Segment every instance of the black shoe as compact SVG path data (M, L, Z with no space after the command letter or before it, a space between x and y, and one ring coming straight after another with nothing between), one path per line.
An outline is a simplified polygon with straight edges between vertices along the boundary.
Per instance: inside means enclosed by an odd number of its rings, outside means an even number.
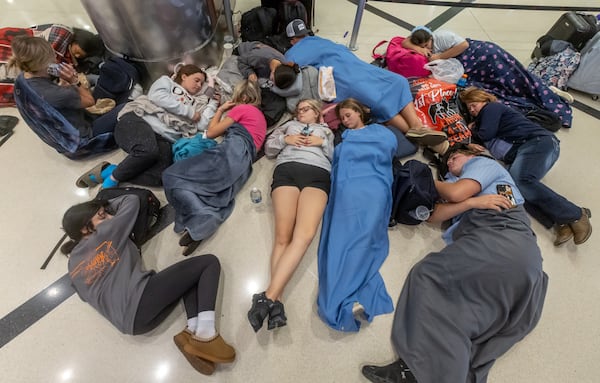
M187 256L191 254L198 248L202 241L203 240L198 240L200 241L193 241L188 244L185 246L184 247L182 254L183 256Z
M264 320L269 314L271 308L273 307L274 303L272 300L266 297L265 292L258 294L254 294L252 300L252 306L247 315L250 323L256 333L263 325Z
M385 366L378 367L380 366L367 365L362 367L362 374L372 382L379 383L417 383L417 381L402 359L398 359L397 361Z
M186 230L182 236L180 237L179 244L181 246L186 246L190 244L190 243L194 241L187 230Z
M285 326L287 323L287 319L285 315L283 303L279 301L275 301L272 306L269 312L268 326L268 330L272 330L276 328Z

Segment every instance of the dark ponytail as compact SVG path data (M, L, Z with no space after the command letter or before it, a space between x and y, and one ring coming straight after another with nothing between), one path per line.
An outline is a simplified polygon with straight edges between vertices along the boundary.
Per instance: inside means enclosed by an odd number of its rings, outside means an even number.
M300 74L300 67L295 63L291 62L289 63L281 64L275 69L274 74L274 85L281 89L286 89L293 85L296 80L298 72Z

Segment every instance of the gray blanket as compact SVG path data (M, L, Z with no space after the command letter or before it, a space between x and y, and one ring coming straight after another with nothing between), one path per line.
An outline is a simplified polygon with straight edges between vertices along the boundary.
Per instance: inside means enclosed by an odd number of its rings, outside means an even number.
M213 234L232 212L234 205L234 197L243 186L250 176L252 171L252 165L256 150L252 138L248 132L242 125L234 123L227 131L223 142L215 147L204 151L200 154L175 163L163 172L163 183L166 196L169 202L175 209L176 213L174 230L179 233L186 229L194 240L202 240Z
M540 318L547 287L547 276L542 269L542 259L535 237L523 208L519 207L500 212L485 210L472 210L464 215L453 236L455 242L439 252L431 253L413 267L406 281L397 305L392 332L392 340L397 353L409 366L419 383L486 383L489 371L496 359L532 330Z

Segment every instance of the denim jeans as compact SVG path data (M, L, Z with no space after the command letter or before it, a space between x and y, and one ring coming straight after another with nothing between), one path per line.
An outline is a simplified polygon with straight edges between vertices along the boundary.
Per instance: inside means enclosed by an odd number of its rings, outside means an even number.
M558 139L553 135L539 136L529 140L519 146L514 160L508 169L526 201L526 208L531 215L547 227L551 227L554 224L563 224L575 221L581 217L581 208L577 206L542 183L541 180L553 166L559 156L560 150Z

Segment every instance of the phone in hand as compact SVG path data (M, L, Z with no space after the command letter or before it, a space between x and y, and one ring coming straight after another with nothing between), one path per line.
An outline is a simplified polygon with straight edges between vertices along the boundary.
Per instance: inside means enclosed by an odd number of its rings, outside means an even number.
M48 65L47 72L48 74L54 77L60 77L60 64L53 63Z
M304 136L308 136L312 133L313 129L308 125L307 125L302 129L303 130L299 133Z
M507 198L511 203L513 207L517 205L516 202L513 192L512 188L510 185L506 184L499 184L496 186L497 192L498 194L503 196Z

